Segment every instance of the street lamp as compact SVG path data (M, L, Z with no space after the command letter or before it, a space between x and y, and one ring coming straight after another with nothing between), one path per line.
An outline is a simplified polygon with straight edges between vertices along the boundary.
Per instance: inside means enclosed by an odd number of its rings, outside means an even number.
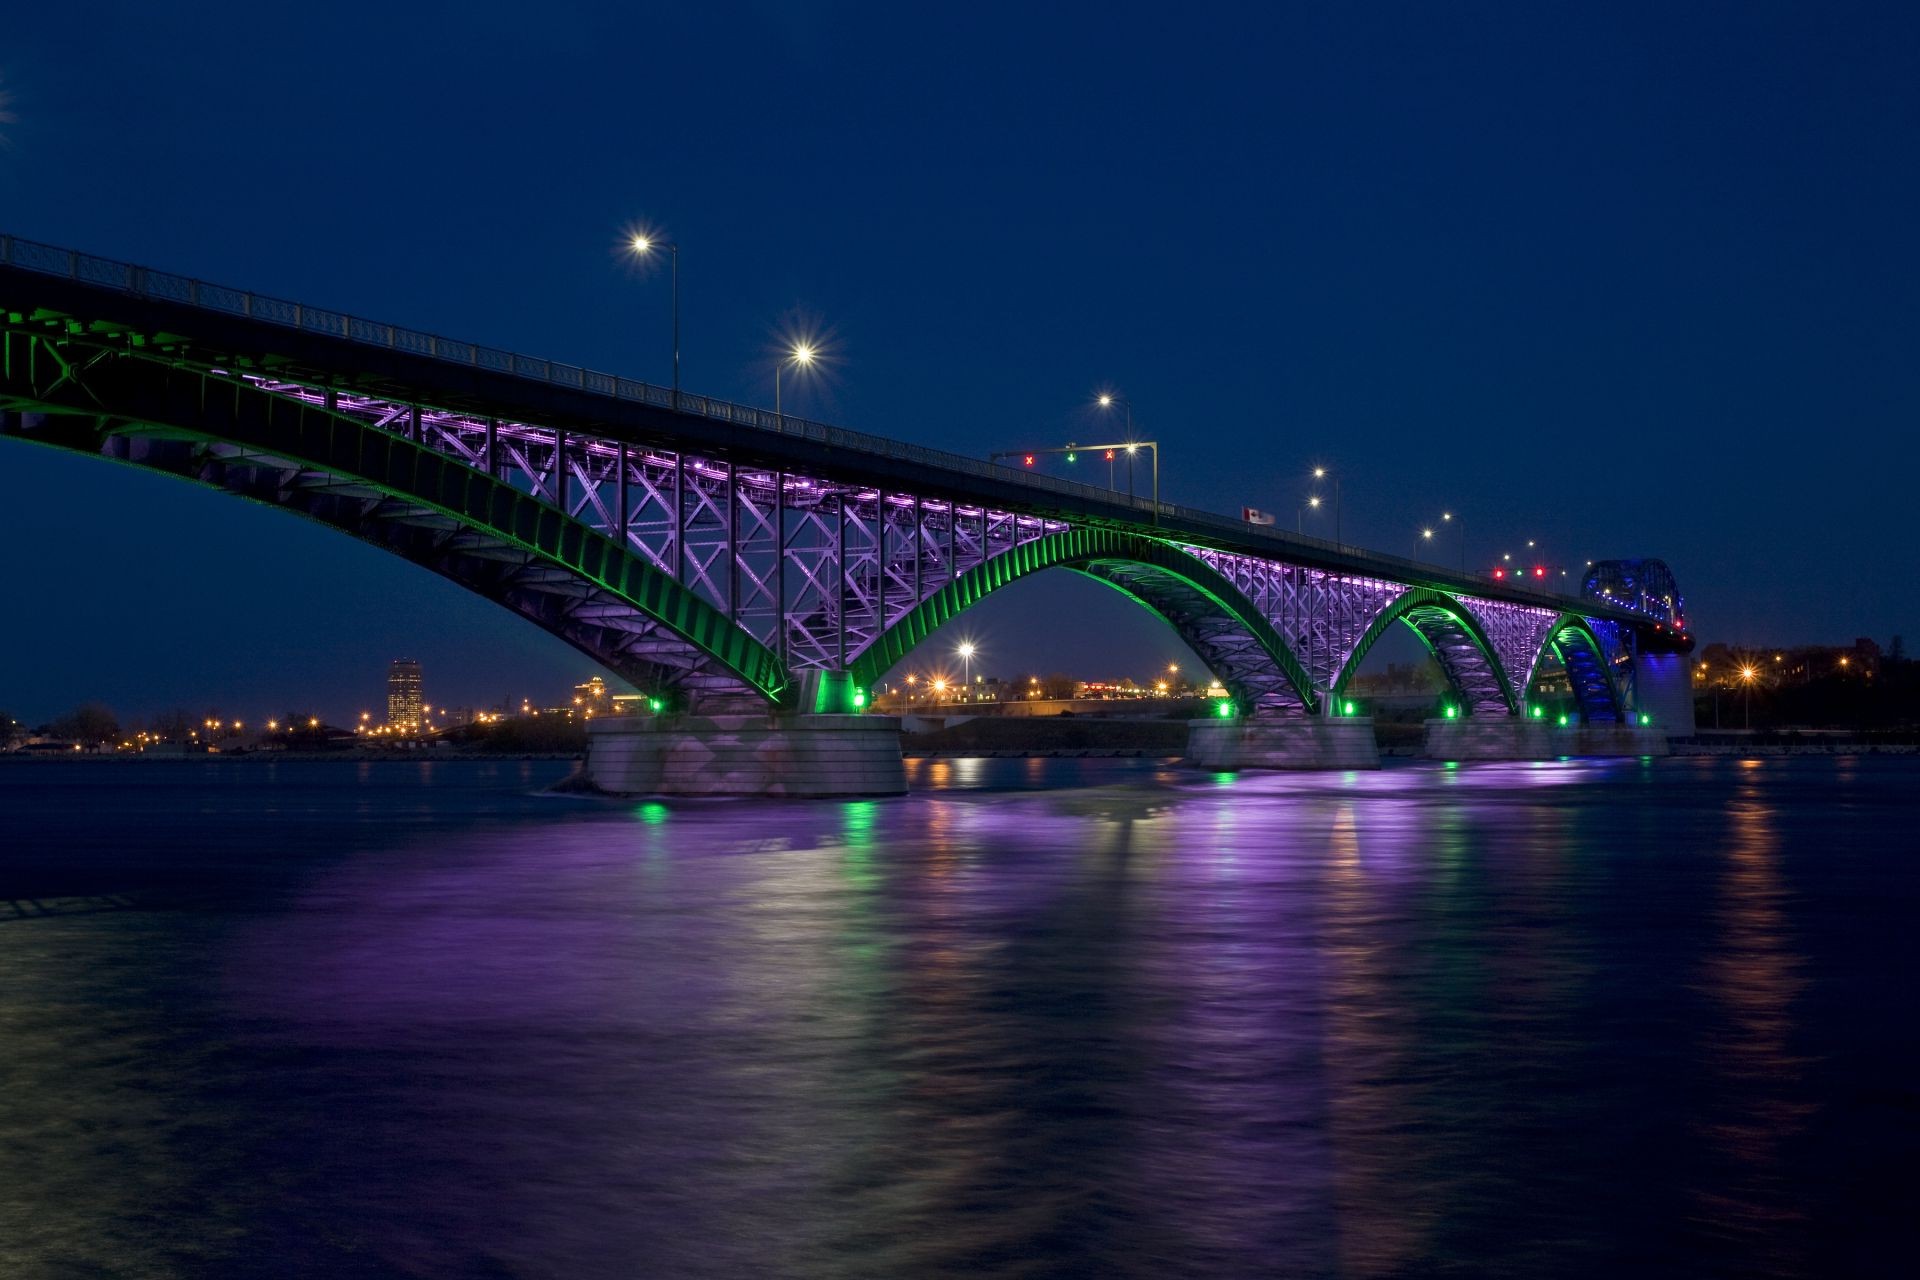
M775 382L776 415L784 430L784 416L781 405L781 375L784 368L791 363L796 369L811 368L818 355L817 349L805 340L795 342L786 354L777 362Z
M676 242L663 242L644 234L635 234L631 241L631 248L636 255L645 257L656 249L664 249L669 253L671 265L671 295L673 352L672 373L672 406L677 409L680 401L680 317L678 287L678 265L680 248Z
M1139 441L1134 438L1131 402L1127 398L1109 393L1103 393L1097 397L1097 405L1104 410L1119 404L1125 412L1125 440L1123 444L1128 460L1129 488L1129 500L1134 498L1133 460L1138 448L1149 448L1152 453L1152 479L1153 519L1157 524L1158 514L1158 441Z
M1751 698L1752 688L1757 676L1756 670L1751 664L1743 666L1740 670L1740 677L1744 685L1745 723L1746 730L1751 731Z
M1333 475L1335 492L1334 499L1334 509L1336 525L1336 545L1342 541L1342 533L1341 475ZM1324 466L1316 466L1312 473L1314 480L1325 480L1329 474L1329 469Z
M1310 495L1305 504L1296 507L1296 532L1303 535L1303 516L1306 509L1318 510L1322 500L1318 495Z
M963 662L963 683L970 688L972 683L970 668L971 659L977 650L971 642L962 642L958 647L956 652Z
M1466 574L1467 560L1464 527L1464 519L1457 521L1456 526L1459 532L1460 564L1460 569L1462 576ZM1450 512L1443 512L1442 523L1456 523L1456 517Z
M1097 405L1103 409L1108 409L1118 404L1123 408L1125 416L1125 436L1128 442L1133 440L1132 405L1127 398L1109 393L1101 393L1097 398ZM1134 497L1133 457L1134 449L1129 445L1127 451L1128 455L1129 495L1130 500Z

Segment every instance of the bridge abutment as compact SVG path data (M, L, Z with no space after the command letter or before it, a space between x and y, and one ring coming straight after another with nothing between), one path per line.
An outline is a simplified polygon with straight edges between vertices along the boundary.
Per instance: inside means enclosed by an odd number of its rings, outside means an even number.
M1655 726L1607 722L1559 724L1553 721L1502 715L1483 715L1451 719L1427 719L1422 753L1426 758L1453 761L1537 760L1575 757L1665 756L1671 753L1666 733Z
M898 718L864 715L674 714L596 719L590 722L586 775L597 788L610 793L644 795L814 797L897 795L906 791Z
M1192 766L1211 769L1334 770L1370 770L1382 767L1371 717L1303 717L1287 719L1198 719L1190 724L1186 761Z
M1635 699L1638 709L1650 716L1653 726L1668 738L1693 736L1696 730L1690 663L1686 655L1642 652L1635 659Z

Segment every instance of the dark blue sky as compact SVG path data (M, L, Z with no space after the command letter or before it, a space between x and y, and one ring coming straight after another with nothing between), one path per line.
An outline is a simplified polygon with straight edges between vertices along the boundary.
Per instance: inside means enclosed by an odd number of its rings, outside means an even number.
M422 328L662 381L669 377L666 285L622 263L621 228L645 221L684 245L685 384L729 398L768 402L775 337L798 319L832 335L833 375L789 396L795 411L966 453L1088 433L1084 404L1097 386L1121 387L1165 450L1164 495L1224 511L1251 503L1292 517L1313 461L1342 470L1347 534L1397 552L1444 507L1463 512L1476 564L1537 538L1554 561L1655 554L1672 563L1704 637L1784 643L1920 632L1912 492L1920 466L1920 9L1891 4L1204 6L590 5L22 5L1 36L0 228L31 237ZM556 692L591 669L571 649L419 570L273 511L110 466L1 443L13 609L0 634L0 708L40 718L89 695L141 714L174 703L265 715L299 701L342 716L374 703L387 657L420 656L436 702ZM1139 671L1180 651L1110 592L1050 574L968 620L998 668ZM1065 604L1077 625L1031 620Z

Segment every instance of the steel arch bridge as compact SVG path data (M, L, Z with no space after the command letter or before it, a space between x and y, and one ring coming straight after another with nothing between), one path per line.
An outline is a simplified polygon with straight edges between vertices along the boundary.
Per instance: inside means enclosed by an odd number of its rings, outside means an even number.
M0 434L163 472L304 515L432 570L546 628L634 685L695 708L759 705L795 711L840 710L942 624L1004 585L1048 568L1068 568L1110 585L1166 622L1207 664L1244 712L1261 718L1334 713L1369 648L1394 624L1410 628L1437 660L1464 715L1521 715L1542 673L1554 672L1583 719L1620 720L1633 713L1636 655L1691 646L1671 576L1658 561L1633 562L1635 579L1658 588L1611 594L1617 573L1579 598L1451 575L1432 566L1313 539L1281 536L1213 515L541 361L0 236Z

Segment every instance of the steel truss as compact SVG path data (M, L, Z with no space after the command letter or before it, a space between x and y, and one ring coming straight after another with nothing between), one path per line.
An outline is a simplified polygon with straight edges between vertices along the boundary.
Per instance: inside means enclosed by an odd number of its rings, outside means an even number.
M458 413L249 373L244 380L270 393L307 403L453 457L629 547L777 653L790 672L842 671L885 631L942 586L1006 550L1068 527L1068 523L924 496L840 483L821 476L737 465L725 459L644 447L528 423Z
M13 386L5 430L121 458L293 509L426 565L538 622L642 687L679 691L692 703L779 695L805 672L844 672L944 589L1020 547L1077 528L1068 521L762 466L271 376L181 365L132 351L33 336L27 394ZM1518 709L1544 655L1559 662L1591 715L1620 704L1611 691L1631 686L1632 638L1626 627L1602 620L1570 633L1557 610L1467 595L1445 596L1386 578L1343 573L1195 545L1157 542L1158 551L1101 552L1062 562L1118 588L1169 620L1255 715L1295 715L1332 706L1380 627L1400 619L1419 633L1474 712ZM409 496L403 489L222 435L219 424L120 416L114 409L113 369L159 370L158 380L198 380L201 406L244 391L407 443L415 452L441 456L566 519L540 541ZM680 592L681 606L647 612L561 555L574 529L599 536ZM717 661L718 640L697 611L750 638L784 675L755 685L742 677L752 655ZM1166 556L1205 566L1197 579ZM67 425L46 427L47 411Z

